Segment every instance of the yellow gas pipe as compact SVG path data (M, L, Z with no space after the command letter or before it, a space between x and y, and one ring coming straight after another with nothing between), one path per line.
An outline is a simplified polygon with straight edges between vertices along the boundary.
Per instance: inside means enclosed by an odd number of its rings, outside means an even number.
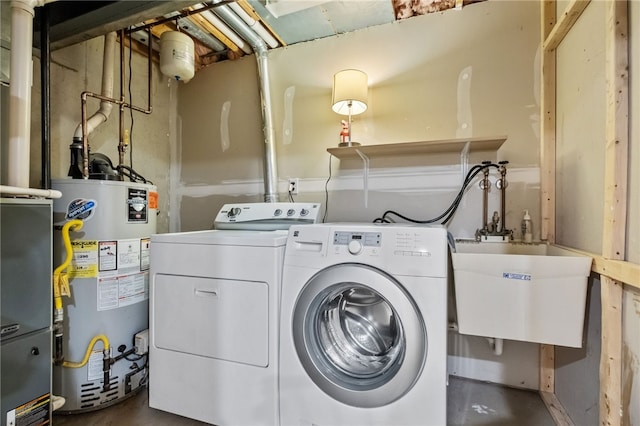
M88 346L83 359L79 362L63 361L62 350L62 329L63 313L62 296L70 296L71 293L67 276L65 270L68 267L72 260L73 249L70 241L69 232L72 227L74 231L80 230L84 224L81 220L72 220L64 224L62 231L62 236L66 252L66 258L64 262L54 270L53 277L54 307L54 321L56 333L56 362L61 364L63 367L74 368L80 368L86 365L89 360L92 351L95 345L98 341L102 341L103 345L103 370L105 375L104 386L107 390L109 386L110 351L109 353L110 346L108 338L103 334L99 334L92 338Z

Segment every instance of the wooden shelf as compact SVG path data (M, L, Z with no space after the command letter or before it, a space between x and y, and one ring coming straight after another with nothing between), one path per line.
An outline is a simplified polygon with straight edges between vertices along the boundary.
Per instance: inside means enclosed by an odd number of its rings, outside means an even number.
M464 148L467 142L470 142L469 153L481 151L495 151L499 149L506 140L507 136L500 136L488 138L468 138L398 143L371 145L365 145L350 147L341 147L327 148L327 152L340 159L357 159L361 158L357 151L369 158L385 156L398 156L424 154L439 153L460 153Z

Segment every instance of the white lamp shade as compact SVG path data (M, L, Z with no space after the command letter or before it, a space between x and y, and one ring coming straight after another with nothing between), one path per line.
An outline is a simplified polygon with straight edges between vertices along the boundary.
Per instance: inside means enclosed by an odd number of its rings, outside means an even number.
M343 115L356 115L365 112L367 108L367 103L368 83L367 74L361 71L353 69L349 69L338 72L334 76L332 98L332 110L337 113ZM351 108L348 107L351 103Z

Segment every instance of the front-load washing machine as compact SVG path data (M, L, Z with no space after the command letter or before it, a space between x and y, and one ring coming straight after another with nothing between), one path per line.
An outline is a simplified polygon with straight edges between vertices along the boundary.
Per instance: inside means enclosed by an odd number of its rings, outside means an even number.
M346 224L323 224L290 227L285 253L281 301L280 342L280 413L282 425L354 426L359 425L446 425L447 293L448 251L447 234L445 228L386 224Z
M150 291L149 406L216 425L279 425L278 400L278 310L284 253L287 236L287 230L259 230L287 227L287 218L294 223L312 223L317 220L319 206L287 203L224 206L216 218L216 224L225 222L228 229L152 235L150 251L151 266ZM237 230L232 223L255 230Z

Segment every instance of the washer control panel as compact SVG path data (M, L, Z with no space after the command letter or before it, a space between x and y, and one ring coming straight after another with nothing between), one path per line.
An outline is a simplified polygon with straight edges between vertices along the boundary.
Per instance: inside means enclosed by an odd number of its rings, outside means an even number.
M349 253L356 255L362 253L365 248L373 248L372 254L376 254L380 246L381 248L382 234L379 232L360 232L334 231L333 245L338 246L346 246Z

